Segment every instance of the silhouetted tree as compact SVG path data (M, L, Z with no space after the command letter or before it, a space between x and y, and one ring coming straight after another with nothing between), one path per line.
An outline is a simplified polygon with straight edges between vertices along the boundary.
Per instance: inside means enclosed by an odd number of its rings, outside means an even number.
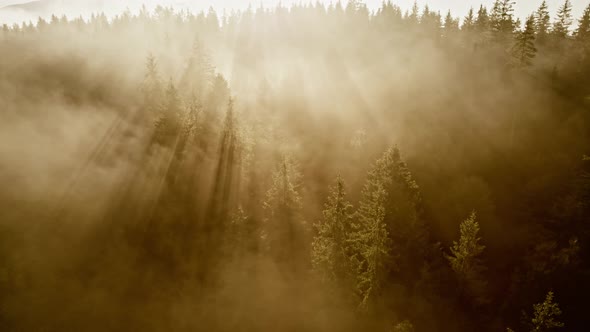
M551 27L550 22L550 16L546 0L544 0L540 6L537 10L534 15L535 28L535 32L537 36L537 38L541 43L545 41Z
M512 50L514 59L515 59L517 67L527 67L531 65L537 51L535 45L534 22L534 16L529 16L526 21L525 25L524 30L517 35L515 43Z
M489 28L489 17L488 13L487 8L482 5L481 5L478 11L476 20L475 22L475 26L478 32L482 33L488 30Z
M577 40L582 41L590 41L590 3L585 9L582 16L579 20L579 24L577 29L576 30L575 35Z
M557 15L557 19L553 25L553 32L559 37L563 38L569 35L569 30L573 22L571 11L572 11L572 6L570 0L566 0L563 4L558 10Z
M465 31L471 31L475 28L476 19L473 7L470 7L468 14L464 17L463 22L461 29Z

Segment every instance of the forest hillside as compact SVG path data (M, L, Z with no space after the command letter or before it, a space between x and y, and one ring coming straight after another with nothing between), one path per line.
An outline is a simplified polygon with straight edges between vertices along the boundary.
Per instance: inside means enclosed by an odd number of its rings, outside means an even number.
M590 295L590 68L590 4L564 0L553 16L545 0L524 20L514 15L514 0L496 0L492 6L478 6L466 13L432 11L425 3L406 10L387 0L374 12L360 1L317 3L268 7L253 6L246 10L193 12L164 7L111 17L97 12L88 19L53 15L52 19L0 26L0 331L413 331L586 331L590 325L586 304ZM585 8L581 17L573 17L572 7Z

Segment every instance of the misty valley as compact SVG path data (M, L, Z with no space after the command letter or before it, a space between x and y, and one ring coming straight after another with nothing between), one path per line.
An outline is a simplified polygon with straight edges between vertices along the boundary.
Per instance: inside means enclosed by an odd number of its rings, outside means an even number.
M438 12L419 2L407 9L387 0L375 11L359 0L268 6L252 4L247 10L193 12L170 7L75 17L54 15L13 25L0 23L0 331L517 331L587 331L590 321L587 311L590 294L590 70L590 2L562 0L556 9L543 0L528 18L515 15L515 0L495 0L491 6L475 5L468 13ZM583 8L582 17L573 16L572 7Z

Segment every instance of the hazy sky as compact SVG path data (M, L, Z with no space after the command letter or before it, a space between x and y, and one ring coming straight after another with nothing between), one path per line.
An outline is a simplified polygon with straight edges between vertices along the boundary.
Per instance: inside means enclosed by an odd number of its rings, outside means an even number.
M196 0L192 1L186 0L133 0L129 1L111 0L91 0L88 2L97 3L103 3L107 12L118 11L128 7L134 11L144 3L151 7L157 4L172 5L185 8L189 7L193 9L203 9L213 5L219 12L224 8L228 8L245 9L250 2L254 8L262 4L266 7L275 6L279 1L286 5L302 2L310 2L310 0L255 0L251 1L241 0ZM420 0L418 2L421 8L426 2L433 10L439 10L443 13L450 9L454 15L463 17L470 7L477 8L481 3L489 7L493 2L493 0ZM516 9L516 14L520 17L524 17L536 9L542 0L517 0ZM574 15L577 19L580 17L585 6L587 6L590 0L572 0L574 11ZM393 0L393 3L400 5L403 9L408 9L413 5L413 0ZM552 13L562 4L564 0L547 0ZM376 9L381 5L382 0L364 0L370 9ZM81 6L86 0L51 0L66 3L75 3L75 7ZM0 0L0 6L3 6L16 3L23 3L29 1L9 0ZM63 4L60 8L66 13L71 13L72 8L67 8L69 5ZM0 20L6 20L6 14L0 17ZM332 0L319 0L327 4ZM347 0L341 1L346 4ZM317 0L311 0L312 3Z

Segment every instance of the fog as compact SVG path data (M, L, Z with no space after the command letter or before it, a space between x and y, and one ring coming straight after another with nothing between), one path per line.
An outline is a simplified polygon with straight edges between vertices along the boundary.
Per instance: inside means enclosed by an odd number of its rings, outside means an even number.
M41 4L46 2L46 5L21 8L15 7L1 9L7 6L24 4L35 1L1 0L0 5L0 23L12 24L30 20L34 22L40 16L47 19L53 14L60 15L64 14L70 17L77 17L81 15L88 18L93 13L105 12L110 18L127 10L137 14L143 5L152 10L158 6L172 6L178 10L187 9L196 12L213 7L220 15L225 10L228 14L233 10L246 10L249 6L256 8L261 6L268 8L281 4L288 7L303 2L294 0L265 0L253 1L231 0L210 0L192 1L170 0L129 0L125 1L103 0L86 0L82 1L60 0L44 0L35 2ZM471 8L477 9L481 4L490 8L493 4L493 0L432 0L416 2L421 7L427 3L431 10L438 11L444 14L449 10L457 15L464 15ZM518 1L514 7L516 16L522 20L536 9L539 4L535 1ZM581 16L584 8L584 1L573 1L572 15L577 18ZM376 11L381 7L383 0L368 0L363 2L370 11ZM410 11L414 3L414 0L398 0L393 2L405 11ZM558 0L548 0L547 2L551 15L555 15L562 1ZM327 6L338 1L318 0L310 3L320 2Z
M590 292L584 281L590 270L588 262L589 171L586 155L590 154L590 14L578 23L587 4L573 3L572 24L562 33L557 24L547 30L515 21L540 5L523 1L500 15L459 24L470 7L458 1L428 3L431 9L403 15L410 4L305 4L265 2L248 10L244 2L230 1L190 8L175 2L169 10L150 2L96 2L92 7L78 2L52 18L27 20L28 12L0 10L0 23L25 20L25 25L5 25L0 35L0 326L7 331L362 331L453 331L542 330L562 321L568 331L583 331L589 323L583 306ZM544 317L533 305L559 303ZM451 7L454 16L439 15L436 11ZM562 3L548 2L552 14Z

